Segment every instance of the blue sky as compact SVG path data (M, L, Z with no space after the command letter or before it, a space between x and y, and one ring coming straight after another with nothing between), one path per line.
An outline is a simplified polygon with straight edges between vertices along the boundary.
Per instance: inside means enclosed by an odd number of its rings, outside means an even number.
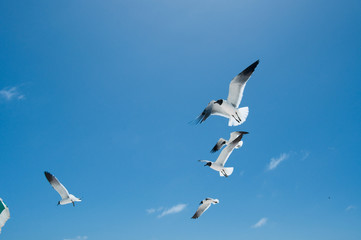
M199 239L213 240L226 237L230 239L361 239L361 166L360 162L361 112L361 46L361 2L357 0L337 1L316 0L288 1L283 0L265 1L39 1L1 1L0 6L0 158L2 165L0 179L0 195L10 208L11 216L1 234L5 240L66 240L128 239L132 240ZM257 58L261 62L246 87L241 106L249 106L250 112L246 123L238 127L228 128L226 118L212 117L202 125L194 126L187 123L199 115L211 99L227 98L229 81ZM218 156L208 153L220 137L228 138L230 131L247 130L243 147L233 152L227 164L235 168L233 175L226 179L199 163L199 159L215 160ZM76 206L55 206L60 197L47 182L43 174L45 170L51 172L75 195L84 200ZM190 219L204 197L218 198L220 203L212 207L197 221Z

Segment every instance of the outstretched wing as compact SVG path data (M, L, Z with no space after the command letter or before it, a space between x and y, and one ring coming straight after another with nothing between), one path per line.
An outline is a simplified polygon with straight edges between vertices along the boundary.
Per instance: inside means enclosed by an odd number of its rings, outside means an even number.
M63 200L64 199L69 197L69 194L66 188L59 182L57 178L48 172L45 171L44 173L47 179L54 189L59 193Z
M242 135L242 138L244 134L249 134L248 132L242 131L234 131L236 132L232 132L230 135L230 137L229 141L231 142L235 140L238 136Z
M232 80L229 86L229 94L227 100L230 103L237 109L242 99L244 89L248 80L251 76L255 69L259 63L259 60L258 60L252 64L240 73L235 77Z
M204 201L204 203L199 206L196 212L192 217L192 219L196 219L200 217L211 205L211 201Z
M203 122L211 115L212 111L212 106L213 105L209 104L208 105L203 111L193 122L196 124L201 124Z
M217 143L212 149L210 152L213 153L219 150L225 145L227 141L225 140L226 139L220 138Z
M229 143L228 142L228 146L224 148L215 162L217 164L224 166L228 159L230 155L233 151L235 146L241 141L243 134L240 134L236 139Z

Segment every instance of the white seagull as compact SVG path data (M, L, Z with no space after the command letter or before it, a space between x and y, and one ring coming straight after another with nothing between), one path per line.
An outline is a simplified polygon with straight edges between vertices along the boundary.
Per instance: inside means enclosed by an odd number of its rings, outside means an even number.
M81 199L80 199L69 193L65 187L59 182L57 178L48 172L44 171L46 172L44 172L47 179L54 189L59 193L62 198L62 200L58 202L58 205L63 205L71 203L75 206L74 202L81 202Z
M226 177L230 176L233 172L233 167L231 167L225 168L224 166L233 150L238 145L241 140L243 135L242 134L235 138L232 142L231 142L223 149L215 162L213 162L206 160L198 160L201 162L205 162L207 163L203 166L208 166L214 170L218 171L220 175L220 176L224 176Z
M227 145L233 141L240 135L249 134L248 132L242 131L235 131L230 134L230 139L228 141L222 138L219 139L217 143L210 152L213 153L219 150L225 145ZM237 149L243 146L243 141L241 141L234 147Z
M259 59L244 70L235 77L232 80L229 86L229 92L227 100L221 99L216 101L212 100L200 115L196 118L195 123L201 123L205 121L210 115L218 115L229 119L228 126L237 126L245 122L248 115L249 111L248 107L237 108L239 105L242 99L244 89L248 80L251 76L255 69L259 63Z
M215 204L219 203L219 200L217 199L207 198L205 199L200 202L200 206L198 208L196 212L192 217L192 219L196 219L200 217L211 205L211 204Z

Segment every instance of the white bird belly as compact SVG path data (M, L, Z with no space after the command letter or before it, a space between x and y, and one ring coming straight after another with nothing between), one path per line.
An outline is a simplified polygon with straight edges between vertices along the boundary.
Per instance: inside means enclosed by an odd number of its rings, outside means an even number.
M225 167L217 164L213 163L211 163L213 164L209 167L216 171L220 171Z
M215 104L214 109L214 113L216 116L218 112L220 116L224 115L223 116L231 117L236 114L236 110L237 110L234 106L230 104L225 100L224 99L222 105Z
M72 200L69 198L65 198L67 199L62 199L59 203L60 205L64 205L67 204L72 203Z
M233 115L235 114L237 109L231 104L226 101L224 101L223 105L222 103L224 111L229 115Z

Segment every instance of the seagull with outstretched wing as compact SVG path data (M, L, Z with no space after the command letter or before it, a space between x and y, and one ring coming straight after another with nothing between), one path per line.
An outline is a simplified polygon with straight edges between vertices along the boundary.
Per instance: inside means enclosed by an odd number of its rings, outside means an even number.
M62 199L62 200L58 202L58 205L63 205L71 203L75 206L75 202L81 202L81 199L78 198L68 192L67 190L59 181L55 176L46 171L44 173L47 179L54 189L58 192Z
M201 123L205 121L209 116L214 115L218 115L229 119L228 126L237 126L245 122L247 118L249 111L248 107L238 108L243 96L243 93L247 82L251 76L255 69L259 63L259 59L245 69L235 77L232 80L229 86L229 92L227 100L222 99L216 100L218 101L213 100L209 103L202 113L195 119L194 123Z
M207 198L205 199L200 202L200 206L198 208L196 212L192 217L192 219L196 219L200 217L211 205L211 204L215 204L219 203L219 200L217 199Z
M208 166L212 169L219 172L220 176L224 176L226 177L230 176L233 172L233 167L225 167L225 165L230 155L241 140L242 138L242 134L235 138L232 142L231 142L223 149L215 162L213 162L206 160L198 160L201 162L205 162L207 163L203 166Z

